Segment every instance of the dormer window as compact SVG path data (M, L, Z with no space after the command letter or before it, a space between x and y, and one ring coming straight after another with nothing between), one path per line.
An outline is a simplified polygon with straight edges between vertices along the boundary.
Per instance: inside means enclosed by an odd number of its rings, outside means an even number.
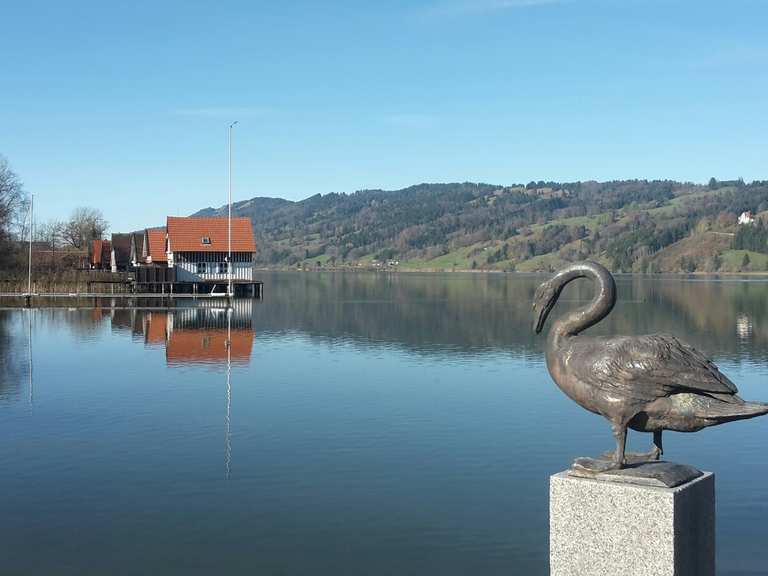
M201 240L202 244L205 245L209 245L211 244L211 240L210 237L207 236L203 236Z

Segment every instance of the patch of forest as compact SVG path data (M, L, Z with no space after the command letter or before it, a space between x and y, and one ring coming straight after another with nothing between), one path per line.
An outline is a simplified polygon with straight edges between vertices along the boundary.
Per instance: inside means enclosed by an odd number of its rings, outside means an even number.
M550 270L564 262L587 258L600 260L618 272L764 271L768 261L768 181L744 182L740 180L718 182L713 179L706 185L663 180L629 180L598 182L540 182L508 186L478 183L421 184L394 191L364 190L349 194L317 194L299 202L259 197L234 204L235 215L251 217L258 243L258 261L261 265L303 267L392 267L422 269ZM736 219L745 211L755 215L755 223L740 226ZM223 215L227 207L204 209L195 215Z

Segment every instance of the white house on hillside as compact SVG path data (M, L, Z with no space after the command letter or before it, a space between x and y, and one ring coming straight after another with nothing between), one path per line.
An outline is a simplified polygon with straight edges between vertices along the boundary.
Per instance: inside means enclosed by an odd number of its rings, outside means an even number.
M738 221L738 225L747 225L755 223L755 218L751 211L745 211L739 216Z

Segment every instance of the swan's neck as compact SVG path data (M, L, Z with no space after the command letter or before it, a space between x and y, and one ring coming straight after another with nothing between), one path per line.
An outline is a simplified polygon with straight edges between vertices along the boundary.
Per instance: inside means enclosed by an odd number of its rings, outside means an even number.
M557 276L553 280L556 284L558 297L564 287L569 283L579 278L587 278L593 281L596 286L595 294L591 302L585 306L569 313L555 322L549 336L554 339L556 346L565 339L576 335L599 322L607 316L615 305L616 293L615 283L611 275L603 269L591 266L586 263L568 269Z

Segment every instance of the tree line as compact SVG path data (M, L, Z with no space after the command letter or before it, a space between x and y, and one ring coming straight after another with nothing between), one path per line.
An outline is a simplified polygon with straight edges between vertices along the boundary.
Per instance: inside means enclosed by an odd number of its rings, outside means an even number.
M632 180L565 182L540 181L506 186L478 183L422 184L395 191L365 190L349 194L315 194L300 202L255 197L234 207L237 214L251 217L257 239L259 263L271 265L296 265L308 260L345 265L368 259L427 262L461 249L472 247L468 257L473 267L513 269L520 263L549 254L553 262L587 257L601 259L617 271L662 271L655 256L686 237L706 230L731 236L735 232L737 215L748 210L757 213L768 210L768 181L712 180L703 185L671 180ZM714 255L690 255L690 262L679 259L663 271L702 270L706 259L712 271L719 262ZM200 215L224 214L222 208L201 210ZM750 243L760 249L760 242Z
M94 208L82 207L75 208L69 218L65 220L56 219L33 223L31 219L31 199L18 175L11 167L6 159L0 155L0 271L12 274L18 270L26 267L26 257L31 230L33 243L37 251L44 250L50 255L49 259L36 258L35 263L39 266L55 267L61 262L56 256L56 251L86 251L91 240L103 238L110 226L100 210ZM67 262L67 266L72 266L73 262Z

